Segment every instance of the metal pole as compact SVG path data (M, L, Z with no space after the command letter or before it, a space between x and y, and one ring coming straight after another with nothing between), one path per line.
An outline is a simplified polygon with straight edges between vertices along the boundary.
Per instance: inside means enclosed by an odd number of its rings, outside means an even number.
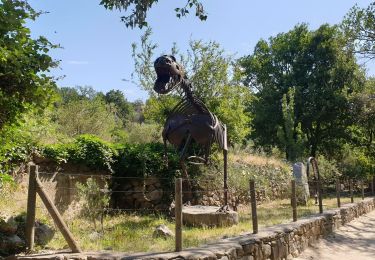
M323 213L323 209L322 196L322 191L320 179L319 174L318 172L318 181L317 179L318 192L319 208L319 213Z
M296 185L295 180L293 180L291 181L292 191L292 196L291 200L292 206L293 217L293 221L296 222L297 220L297 211L296 194Z
M253 233L256 234L258 233L258 223L257 216L256 201L255 184L254 180L250 180L250 193L251 205L252 217Z
M341 192L340 181L338 178L336 181L336 189L337 201L337 205L339 209L341 207L340 194Z
M36 199L36 177L38 169L38 165L29 165L28 171L29 173L29 179L28 196L27 207L26 228L26 237L27 245L26 245L29 251L32 251L34 246L35 223Z
M175 184L175 232L176 236L175 241L175 251L178 252L182 250L182 178L177 178Z
M317 191L319 206L319 213L323 213L323 212L322 193L320 177L320 175L317 161L315 157L309 157L308 162L312 164L314 173L316 179Z
M351 178L349 181L349 187L350 193L351 203L354 203L353 190L353 181Z
M361 180L361 189L362 195L362 199L363 201L365 197L364 190L364 180Z
M228 151L227 150L223 150L224 162L224 204L225 206L228 205L228 193L227 176L227 155Z
M227 141L227 128L225 124L224 125L224 139L223 146L224 172L224 206L227 206L228 204L228 191L227 178L228 174L227 169L228 152Z

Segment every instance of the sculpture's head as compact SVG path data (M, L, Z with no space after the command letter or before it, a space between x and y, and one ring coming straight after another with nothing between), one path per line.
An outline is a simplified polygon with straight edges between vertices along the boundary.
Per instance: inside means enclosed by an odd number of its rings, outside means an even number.
M178 86L181 81L184 77L184 73L183 69L181 65L177 63L175 57L171 55L163 55L155 60L154 65L155 70L157 75L157 78L154 85L154 89L157 93L162 94L166 94L172 90L177 86Z

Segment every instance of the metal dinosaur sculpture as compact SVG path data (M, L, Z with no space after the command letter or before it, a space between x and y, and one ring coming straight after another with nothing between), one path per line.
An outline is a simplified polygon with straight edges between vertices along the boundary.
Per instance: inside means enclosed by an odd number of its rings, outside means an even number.
M165 149L164 156L167 161L167 141L177 148L184 177L188 178L186 166L186 161L193 163L203 163L207 165L209 161L209 157L212 144L216 142L223 151L224 159L224 205L228 205L227 168L227 129L199 98L195 96L192 90L192 85L185 73L181 65L177 63L175 57L168 55L163 55L155 60L154 66L157 76L154 86L154 90L159 94L168 94L173 90L179 88L183 91L184 95L179 103L174 108L166 120L162 134ZM193 142L204 149L204 157L194 156L188 156L187 151Z

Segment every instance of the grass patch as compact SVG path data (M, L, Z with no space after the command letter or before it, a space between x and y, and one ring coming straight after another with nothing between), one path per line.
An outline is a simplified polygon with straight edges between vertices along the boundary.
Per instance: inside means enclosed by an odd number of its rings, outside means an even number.
M141 215L133 213L123 213L105 217L104 221L103 232L98 224L98 230L95 230L93 223L86 219L78 217L73 218L66 215L65 220L70 230L83 250L88 251L110 250L128 252L157 252L174 251L174 239L152 238L154 228L158 225L165 223L173 232L175 228L173 220L163 215ZM251 215L250 207L245 206L239 209L239 224L231 227L217 228L207 228L183 227L183 248L194 247L226 237L229 237L252 232ZM292 221L292 211L289 199L266 202L258 205L258 221L260 230L264 227L282 223L287 223ZM26 211L26 201L27 191L21 189L17 191L13 191L13 196L6 195L6 199L0 199L0 212L14 215ZM314 204L314 200L310 200L307 206L299 206L297 212L299 218L318 213L318 206ZM67 248L67 244L59 231L45 248L56 250ZM42 220L53 226L52 220L49 216L47 211L38 197L37 204L37 218ZM337 202L335 197L323 198L324 209L336 208ZM350 198L346 197L341 197L341 204L350 203ZM355 196L355 202L361 201L361 197Z
M81 218L76 218L67 224L80 245L86 251L107 250L130 252L161 252L174 250L174 239L153 238L152 234L155 227L160 224L166 224L172 231L175 228L173 220L161 215L152 215L121 214L114 216L107 216L104 221L104 233L100 232L96 233L91 222ZM239 224L231 227L211 228L183 227L183 248L194 247L226 237L234 236L246 233L252 232L251 215L250 207L242 207L239 211ZM285 199L264 203L258 206L258 220L260 228L274 225L282 223L287 223L292 221L292 212L289 200ZM319 209L310 199L308 206L298 206L298 218L318 213ZM67 246L61 234L57 233L54 238L47 246L53 249L60 249ZM336 208L336 198L327 198L323 200L324 204L324 209ZM350 202L350 198L341 198L342 204ZM360 201L359 196L354 201Z

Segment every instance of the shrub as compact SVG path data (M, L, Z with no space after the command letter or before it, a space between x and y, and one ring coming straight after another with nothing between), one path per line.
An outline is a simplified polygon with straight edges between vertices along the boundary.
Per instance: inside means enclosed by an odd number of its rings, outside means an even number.
M128 125L127 128L128 139L127 142L130 143L143 143L141 144L150 143L154 143L160 141L161 141L161 126L157 124L151 123L143 123L141 124L135 123Z
M69 161L72 162L86 165L91 168L98 169L104 169L112 171L112 165L114 162L114 158L117 153L115 149L109 144L103 141L99 138L94 136L88 135L81 135L72 143L46 146L41 149L41 152L44 157L50 158L60 163Z
M105 183L103 188L100 188L99 184L92 178L88 178L85 184L80 183L76 183L77 188L79 197L83 203L82 212L81 210L83 216L92 220L94 224L96 230L96 220L100 218L101 227L103 231L103 221L105 210L109 206L110 197L107 183Z
M337 164L335 160L330 160L325 157L321 155L317 158L318 164L320 177L323 182L330 183L328 182L334 183L339 176L341 175L337 167ZM312 173L311 171L310 175L313 175L313 171ZM310 166L311 170L312 171L312 166L311 168Z
M257 199L260 201L279 198L286 198L288 195L291 177L291 166L274 158L267 158L263 156L252 155L237 151L237 154L229 156L228 165L228 187L230 196L232 199L233 206L238 206L238 204L247 203L249 202L249 180L253 179L256 185ZM203 168L204 173L200 178L201 184L207 183L207 178L209 181L208 185L212 187L203 187L203 189L222 191L223 189L223 160L216 160L211 166Z

